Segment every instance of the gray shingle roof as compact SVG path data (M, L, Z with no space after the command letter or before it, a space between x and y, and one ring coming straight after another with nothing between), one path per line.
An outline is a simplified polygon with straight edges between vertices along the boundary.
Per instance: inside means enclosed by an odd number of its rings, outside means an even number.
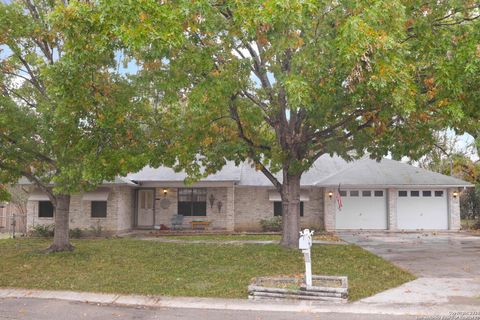
M114 181L105 181L104 180L103 185L124 185L135 186L136 184L129 179L124 177L115 177ZM32 185L33 183L31 181L24 177L22 177L18 180L17 184L22 185Z
M127 178L134 181L145 182L155 182L153 181L161 182L183 182L187 176L185 172L176 172L172 169L168 167L153 168L149 166L147 166L138 172L127 175ZM221 170L216 173L208 176L200 181L233 181L237 182L241 180L240 179L241 166L239 167L235 166L234 162L227 162L225 166Z
M315 162L311 169L304 173L301 180L301 186L336 186L340 184L345 187L364 186L421 186L464 187L472 186L472 184L456 178L436 173L397 161L385 159L379 162L367 158L351 162L347 162L338 156L324 155ZM207 182L223 182L230 181L242 186L258 186L273 187L272 183L259 171L258 171L248 162L241 163L238 167L232 162L228 162L222 170L201 180ZM147 166L138 172L130 174L125 177L117 177L113 182L104 182L105 185L136 185L133 181L144 182L183 182L187 175L183 172L176 172L172 169L167 167L154 168ZM31 184L27 179L21 178L18 184ZM277 173L276 177L282 182L282 173Z
M350 163L340 171L322 179L319 179L316 185L321 186L337 186L340 184L343 186L442 186L461 187L472 186L472 184L456 178L433 172L394 160L384 159L379 162L371 159L362 159Z
M346 186L450 186L471 186L471 184L462 180L436 173L394 160L384 159L380 162L366 158L352 162L348 162L337 156L324 155L317 160L309 171L303 174L301 181L301 186L335 186L339 184ZM245 162L237 166L232 162L228 162L224 168L215 174L209 176L201 181L232 181L241 186L258 186L273 187L272 183L259 171L254 168L250 163ZM183 182L186 176L185 172L176 172L172 169L167 167L156 168L146 167L137 173L129 174L128 179L140 182ZM282 182L282 173L277 173L276 177Z
M321 179L328 176L333 172L337 172L347 166L347 162L341 158L337 156L330 157L329 155L323 155L317 160L309 170L302 175L301 181L301 185L306 186L314 186ZM249 163L242 163L241 178L238 184L245 186L272 186L272 183L265 176L262 172L256 170ZM281 172L275 175L280 182L283 180Z

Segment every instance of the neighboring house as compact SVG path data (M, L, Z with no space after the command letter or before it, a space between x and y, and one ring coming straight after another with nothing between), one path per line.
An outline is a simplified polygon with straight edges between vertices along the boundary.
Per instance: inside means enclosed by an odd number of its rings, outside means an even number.
M236 166L229 162L222 170L192 185L184 185L185 174L175 172L169 168L163 167L156 169L147 167L139 172L103 185L94 191L72 196L70 218L71 228L97 228L114 233L121 233L133 229L152 229L171 226L174 215L183 215L183 228L191 228L190 222L200 220L210 222L212 230L241 231L261 231L260 220L268 219L281 214L280 196L266 177L247 163ZM432 172L393 160L385 159L380 162L364 159L348 163L341 158L324 155L301 178L301 226L331 231L344 229L357 230L455 230L460 229L459 192L472 184L455 178ZM45 194L30 186L27 224L30 230L35 224L53 224L53 208ZM341 196L343 206L339 208L337 193Z

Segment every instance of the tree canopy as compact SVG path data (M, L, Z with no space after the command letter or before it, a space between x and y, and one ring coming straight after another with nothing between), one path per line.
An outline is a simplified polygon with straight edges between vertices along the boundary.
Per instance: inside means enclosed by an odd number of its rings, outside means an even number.
M131 1L103 0L95 3L102 20L111 22L107 27L138 65L137 82L142 84L141 95L148 98L162 115L162 134L169 138L168 153L173 154L178 168L185 168L192 174L198 173L201 163L205 169L202 173L210 173L224 165L226 160L249 161L267 176L282 196L284 232L282 243L294 247L298 236L299 196L301 175L323 154L338 154L347 160L367 154L376 159L386 155L418 157L433 144L431 129L436 126L454 125L475 105L476 94L450 99L452 92L466 91L478 83L472 75L462 84L448 76L457 66L452 66L450 49L457 43L454 61L466 61L478 40L477 18L479 7L477 2L452 0L437 2L410 0L376 1L258 0L248 1L188 1L158 2L153 0ZM462 42L462 32L468 32L468 41ZM158 157L152 156L151 163L156 166Z
M135 97L136 91L121 74L115 71L116 63L114 52L114 41L97 48L86 47L82 55L73 54L70 49L75 39L69 38L63 22L63 10L67 10L63 3L39 0L26 0L0 4L0 182L16 183L20 177L25 177L48 194L56 210L56 233L61 231L68 238L68 219L64 219L61 226L57 220L62 214L68 218L69 195L92 188L106 180L113 180L117 174L122 175L142 167L141 146L143 134L142 121L148 106ZM87 23L91 30L101 30L102 24L91 16ZM59 212L60 200L64 202L62 207L66 212Z

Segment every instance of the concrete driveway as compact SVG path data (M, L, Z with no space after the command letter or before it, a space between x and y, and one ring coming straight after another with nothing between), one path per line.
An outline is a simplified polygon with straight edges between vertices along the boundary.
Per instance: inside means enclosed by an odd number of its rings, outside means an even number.
M480 237L462 233L443 233L439 234L429 233L343 233L339 236L345 241L351 243L356 244L369 251L388 260L401 267L408 270L419 277L470 278L480 277Z
M362 303L372 303L413 304L417 303L430 304L442 304L471 305L480 306L480 237L462 233L364 233L352 232L339 234L341 238L346 242L358 245L367 250L409 271L418 277L418 279L368 298L361 300Z

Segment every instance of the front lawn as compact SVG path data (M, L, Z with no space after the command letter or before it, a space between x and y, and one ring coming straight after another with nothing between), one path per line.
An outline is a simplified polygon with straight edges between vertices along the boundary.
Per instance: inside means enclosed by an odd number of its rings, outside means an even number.
M234 245L162 243L129 239L84 240L72 241L76 248L73 253L47 254L39 252L48 246L49 240L32 239L0 240L0 287L14 287L56 290L68 290L136 294L149 294L173 296L184 296L246 298L248 285L251 278L258 276L289 274L298 274L303 272L303 257L299 251L285 249L277 245ZM350 300L357 300L414 279L412 275L396 267L382 259L356 246L350 245L313 245L313 273L325 275L347 275L349 279Z
M152 233L152 236L156 237L160 239L178 240L187 241L195 241L199 240L204 241L280 241L282 235L276 234L221 234L189 235L180 235L158 234ZM338 237L332 234L328 233L321 233L313 236L314 240L329 241L341 241Z

